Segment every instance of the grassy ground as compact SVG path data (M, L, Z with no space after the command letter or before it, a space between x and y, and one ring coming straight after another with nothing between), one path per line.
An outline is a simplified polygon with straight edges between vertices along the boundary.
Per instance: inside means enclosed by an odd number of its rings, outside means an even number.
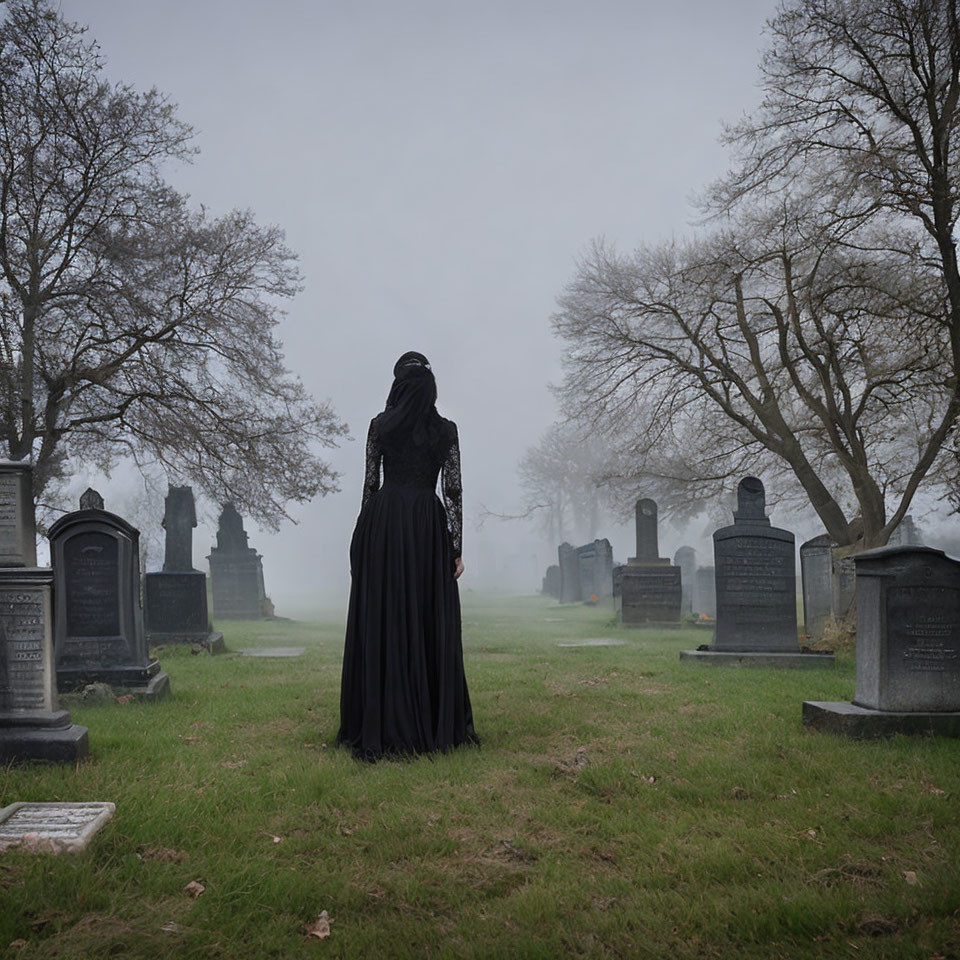
M0 805L19 800L112 800L117 815L83 855L55 857L14 851L0 856L0 952L21 958L445 957L456 958L594 957L751 958L834 957L939 958L960 956L960 742L932 738L858 744L801 728L802 699L849 700L854 688L852 655L844 653L835 672L716 669L678 663L678 651L707 639L698 631L663 634L616 630L606 610L563 606L538 598L483 600L464 593L465 656L481 747L430 759L363 766L335 748L342 628L339 617L316 623L220 624L230 647L304 645L308 653L296 660L193 656L185 651L163 651L175 696L163 704L71 705L74 720L90 727L91 757L75 768L24 767L0 770ZM560 648L559 641L608 636L627 639L623 647ZM334 922L323 941L304 933L324 909ZM194 900L182 888L195 879L206 889Z

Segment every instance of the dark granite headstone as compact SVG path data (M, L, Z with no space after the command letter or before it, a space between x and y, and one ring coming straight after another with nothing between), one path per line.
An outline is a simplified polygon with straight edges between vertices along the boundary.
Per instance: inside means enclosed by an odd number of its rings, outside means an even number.
M688 546L682 546L676 551L673 564L681 569L681 613L690 613L699 609L696 599L696 550Z
M829 535L823 534L805 542L799 549L802 583L804 622L804 632L813 639L822 637L825 626L833 616L833 543Z
M0 469L0 636L0 763L27 760L74 762L88 753L88 729L71 723L69 712L59 707L55 678L52 604L53 570L35 567L36 552L32 505L26 498L32 498L31 467L26 464L1 464Z
M581 598L585 603L593 598L601 600L611 596L613 587L612 576L612 548L608 540L602 539L580 547L576 550L579 569L580 589Z
M804 702L803 722L823 730L862 738L904 733L932 733L960 737L960 562L937 550L921 546L887 547L861 553L856 556L857 627L855 696L852 703Z
M715 568L711 566L697 567L696 575L697 583L697 612L713 619L716 619L716 595Z
M556 599L560 598L561 583L560 576L560 567L557 565L552 565L547 568L546 573L543 579L541 591L543 595L552 597Z
M764 651L798 652L794 535L788 531L773 527L764 512L764 490L760 479L749 477L742 480L738 488L738 508L734 513L734 523L714 532L717 604L716 629L711 649L731 652Z
M649 499L642 499L637 502L635 511L637 540L636 557L630 558L627 565L620 568L616 579L615 602L622 625L641 627L666 627L679 626L681 619L681 569L671 565L669 559L658 557L657 503Z
M560 603L572 603L581 601L579 560L576 549L570 544L565 542L558 547L558 554L561 582Z
M159 660L149 658L140 600L139 531L121 518L102 509L103 499L88 489L80 503L98 504L60 518L49 530L56 599L54 640L58 687L64 691L97 681L152 700L169 692L169 677L161 670Z
M261 557L254 549L248 546L248 536L243 527L242 518L231 503L226 503L221 513L217 535L217 545L213 547L208 558L210 569L214 615L218 618L255 620L267 616L267 602L265 592Z
M211 629L207 602L206 575L192 568L192 532L196 524L195 506L191 487L171 487L167 495L163 525L166 531L165 559L163 571L147 573L144 578L144 609L147 637L150 644L197 643L213 651L223 650L222 635L213 633Z

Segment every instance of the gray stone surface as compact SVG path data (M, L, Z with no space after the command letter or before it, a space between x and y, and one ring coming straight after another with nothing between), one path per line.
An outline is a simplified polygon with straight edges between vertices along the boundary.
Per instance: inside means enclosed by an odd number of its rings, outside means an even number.
M560 568L560 603L566 603L581 602L579 560L576 549L570 544L565 542L558 547L558 564Z
M712 650L688 650L680 652L680 660L714 666L751 667L765 667L781 669L829 669L835 666L834 654L809 652L805 653L798 650L792 653L776 652L736 652Z
M242 517L231 502L223 506L219 521L216 546L212 548L209 557L213 610L215 618L254 620L265 618L273 613L273 605L266 597L261 556L248 543L248 535L244 529Z
M542 584L541 591L543 595L552 597L559 600L561 595L561 577L559 565L552 565L547 568Z
M801 570L804 622L804 632L811 637L817 639L822 637L826 625L831 619L833 615L832 582L833 555L832 550L833 544L829 535L823 534L807 541L801 545L799 551Z
M557 643L559 647L610 647L626 645L626 641L612 638L590 638L585 640L562 642Z
M960 712L960 562L935 549L919 546L881 548L856 555L858 608L855 705L871 709L896 712Z
M165 557L163 567L164 571L180 572L193 570L192 555L192 544L193 530L197 525L194 497L190 486L168 486L168 493L165 499L165 511L162 523L165 533Z
M580 597L585 603L595 596L598 601L611 597L613 590L613 561L611 544L605 539L599 539L576 549L578 563L580 586Z
M0 549L0 763L28 761L74 762L88 753L88 728L72 724L69 712L60 708L55 679L52 596L53 570L23 564L32 554L24 545L29 540L35 559L35 531L32 508L28 501L32 496L31 467L26 464L0 464L0 542L6 542Z
M682 546L676 551L673 564L681 570L681 613L691 613L699 608L697 603L696 550L688 546Z
M636 503L636 557L631 558L626 565L616 569L614 576L614 590L615 604L622 626L660 628L679 625L681 617L681 569L670 564L669 558L658 557L657 504L653 500L644 498Z
M0 461L0 567L35 567L37 562L35 529L30 504L32 496L32 470L27 463L13 463Z
M948 712L916 712L875 710L847 702L828 702L804 701L802 707L802 721L805 726L824 732L842 735L855 739L874 739L888 737L898 734L913 735L931 735L960 738L960 711Z
M107 802L61 803L56 802L17 802L0 809L0 850L17 847L39 852L79 852L85 849L96 832L114 816L115 804Z
M293 647L273 647L245 648L238 651L241 655L249 657L270 658L295 658L300 656L306 651L306 647L291 646Z
M697 568L696 575L697 587L696 596L698 605L696 609L698 613L704 614L712 618L716 619L716 593L715 570L714 566L703 566Z
M49 536L54 575L55 617L54 642L59 690L68 690L99 682L150 700L169 692L169 678L162 672L159 661L149 656L140 598L139 531L123 519L102 509L102 497L92 498L88 490L83 503L101 503L64 516L51 526Z
M713 533L716 574L717 614L712 650L734 652L799 652L796 607L796 588L794 535L788 531L773 527L764 513L764 493L762 481L753 477L745 477L738 486L738 508L734 513L734 523Z

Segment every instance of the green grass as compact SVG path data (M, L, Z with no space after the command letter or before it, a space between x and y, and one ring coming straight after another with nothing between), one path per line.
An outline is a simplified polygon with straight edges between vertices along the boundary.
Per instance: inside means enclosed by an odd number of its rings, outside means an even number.
M275 957L544 958L571 957L760 958L825 957L926 958L960 956L960 743L932 737L862 744L804 730L799 719L802 699L851 699L854 661L844 652L835 672L717 669L679 663L678 651L705 641L701 631L653 633L617 630L607 609L560 606L539 598L482 600L467 592L463 611L466 666L482 747L419 760L361 764L331 746L337 729L342 617L311 623L220 623L229 646L303 645L308 653L296 660L195 656L179 649L161 652L175 695L161 704L70 705L75 721L90 727L91 756L75 768L27 766L0 770L0 805L19 800L112 800L117 816L79 857L9 852L0 856L0 953L21 958L246 958ZM628 640L622 648L559 648L558 641L605 635ZM303 933L323 909L333 918L331 937L320 942ZM191 879L206 885L197 900L182 891Z

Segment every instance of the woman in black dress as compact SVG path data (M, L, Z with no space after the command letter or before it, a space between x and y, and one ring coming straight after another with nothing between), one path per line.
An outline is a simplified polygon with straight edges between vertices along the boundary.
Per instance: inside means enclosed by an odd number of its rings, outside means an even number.
M436 383L426 357L411 351L396 361L393 384L384 411L371 421L366 446L366 468L362 506L350 546L351 586L341 686L341 724L337 740L363 759L446 750L464 743L477 742L463 667L459 594L456 580L462 572L462 513L460 459L456 424L437 414ZM436 495L437 478L442 475L443 504Z

